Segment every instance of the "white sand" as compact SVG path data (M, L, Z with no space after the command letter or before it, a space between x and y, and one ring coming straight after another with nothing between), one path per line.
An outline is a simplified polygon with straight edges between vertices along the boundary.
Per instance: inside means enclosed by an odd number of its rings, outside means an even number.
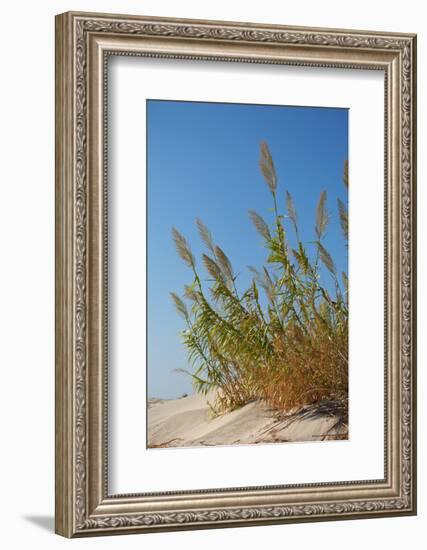
M209 401L213 402L213 396L192 395L180 399L168 400L154 399L149 401L148 420L148 447L180 447L282 442L293 441L313 441L325 439L336 439L336 434L345 434L348 428L340 422L340 415L328 404L313 406L292 415L278 417L278 413L271 410L260 402L252 402L235 411L214 417L208 405Z

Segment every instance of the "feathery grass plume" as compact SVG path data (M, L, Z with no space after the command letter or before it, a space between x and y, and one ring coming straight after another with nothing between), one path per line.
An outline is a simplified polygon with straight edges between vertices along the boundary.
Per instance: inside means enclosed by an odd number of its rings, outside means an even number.
M293 224L296 231L297 231L297 225L298 227L297 219L297 215L296 211L291 194L287 191L286 192L286 204L289 218L290 218Z
M267 241L271 240L271 236L268 224L264 221L264 220L259 214L252 210L249 210L249 215L253 224L260 235Z
M170 295L173 301L175 307L177 311L183 318L187 320L189 319L189 315L186 307L183 301L179 298L177 294L173 292L170 292Z
M310 262L305 249L302 242L300 241L299 240L298 247L299 251L298 249L300 259L302 263L302 266L304 274L306 274L312 269L311 266Z
M274 287L274 284L269 272L265 266L263 268L264 273L264 277L267 282L269 286Z
M345 160L344 164L343 175L343 182L346 188L348 189L349 183L349 169L348 160Z
M342 231L346 240L348 240L348 213L346 208L344 204L341 199L337 199L339 214L340 222Z
M349 286L347 274L344 272L342 272L342 278L344 286L346 296L348 300L348 296Z
M213 279L217 281L218 282L224 283L224 280L223 275L220 268L216 262L211 258L205 254L202 254L203 263L204 263L206 269Z
M330 254L323 245L319 242L317 244L319 251L321 261L332 275L336 275L336 270L335 265Z
M195 259L188 244L186 240L179 232L176 228L172 228L172 235L175 245L178 254L181 258L187 265L193 269L195 268Z
M248 268L253 274L256 280L258 280L262 277L260 273L256 268L252 266L248 266Z
M302 253L296 250L297 249L292 249L292 252L294 256L297 261L299 266L304 274L306 275L308 273L309 269L309 264L308 259L305 253L304 252Z
M233 269L231 263L229 259L224 252L219 246L215 246L215 254L218 264L226 278L228 280L233 283L234 278Z
M200 236L202 240L210 251L214 254L215 254L213 241L212 236L209 230L202 220L200 219L202 218L198 218L197 217L196 222Z
M259 283L262 287L266 293L269 300L271 304L274 304L275 298L275 285L265 265L263 269L264 273L264 274L259 281Z
M272 194L274 195L276 191L277 185L277 180L275 168L273 160L267 143L264 140L261 144L261 154L259 162L260 167L263 175Z
M199 294L198 293L193 287L193 285L184 285L184 296L189 300L194 301L192 302L197 302L199 298Z
M325 233L328 224L330 219L329 214L326 209L326 202L327 196L326 191L322 191L319 198L316 210L316 226L315 228L318 239L320 240Z

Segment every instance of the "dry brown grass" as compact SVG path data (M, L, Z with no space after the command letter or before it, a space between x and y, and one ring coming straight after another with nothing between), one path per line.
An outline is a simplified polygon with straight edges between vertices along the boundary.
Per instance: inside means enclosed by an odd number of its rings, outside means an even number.
M274 344L274 353L263 369L258 371L260 378L255 382L259 390L259 396L276 409L287 411L324 400L346 400L348 391L348 364L347 357L342 353L347 349L348 343L347 328L343 330L341 335L334 335L334 339L319 331L312 336L305 335L298 326L289 327L289 333L276 338Z

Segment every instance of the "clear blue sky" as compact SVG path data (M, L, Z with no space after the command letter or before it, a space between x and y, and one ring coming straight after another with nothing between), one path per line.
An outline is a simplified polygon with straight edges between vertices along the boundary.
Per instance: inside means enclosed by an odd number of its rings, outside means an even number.
M252 280L246 266L262 267L266 257L265 249L248 216L248 209L254 209L268 221L272 221L272 199L258 166L260 142L264 140L268 143L274 160L278 177L278 205L285 214L285 189L292 194L298 215L300 231L303 241L314 241L315 209L320 192L326 189L331 220L325 242L334 259L339 271L347 271L347 253L339 225L336 202L338 197L346 203L347 197L342 181L343 165L348 156L348 109L184 102L149 100L147 104L148 182L148 397L173 398L192 391L190 377L172 371L177 368L188 368L186 352L178 335L184 324L174 309L168 292L174 291L181 295L183 286L192 282L191 272L177 256L171 236L173 225L187 238L203 274L200 255L204 250L195 225L195 217L201 217L212 233L216 244L221 246L232 262L235 273L239 273L238 288L245 289Z

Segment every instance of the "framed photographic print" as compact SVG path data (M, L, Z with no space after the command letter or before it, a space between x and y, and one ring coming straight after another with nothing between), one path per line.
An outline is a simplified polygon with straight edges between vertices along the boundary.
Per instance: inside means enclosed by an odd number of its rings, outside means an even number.
M415 204L416 37L410 34L306 28L71 12L56 17L56 532L67 537L416 514L415 317L416 263Z

